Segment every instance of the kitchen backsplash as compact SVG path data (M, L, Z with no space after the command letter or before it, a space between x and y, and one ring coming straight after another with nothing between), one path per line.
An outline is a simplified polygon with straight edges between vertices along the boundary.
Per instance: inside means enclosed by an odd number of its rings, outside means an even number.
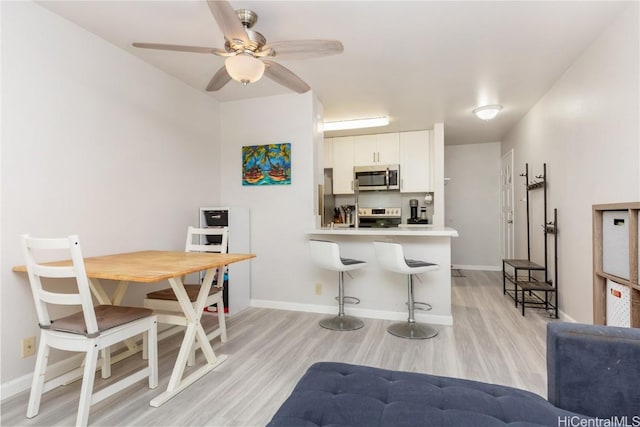
M425 195L433 193L403 193L391 191L383 191L377 192L361 192L359 195L359 207L366 207L375 208L398 207L402 208L402 223L406 223L410 215L409 199L417 199L420 207L426 206L427 216L431 224L434 208L433 202L429 203L425 203ZM334 195L335 206L346 205L354 205L354 195Z

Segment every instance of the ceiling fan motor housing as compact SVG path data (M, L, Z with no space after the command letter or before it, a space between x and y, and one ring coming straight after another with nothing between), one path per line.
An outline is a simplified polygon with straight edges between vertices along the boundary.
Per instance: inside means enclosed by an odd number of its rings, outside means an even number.
M225 46L225 50L231 53L236 52L236 53L247 52L253 53L259 51L266 43L266 38L259 32L248 29L245 30L249 39L249 44L244 43L239 40L230 40L226 39Z

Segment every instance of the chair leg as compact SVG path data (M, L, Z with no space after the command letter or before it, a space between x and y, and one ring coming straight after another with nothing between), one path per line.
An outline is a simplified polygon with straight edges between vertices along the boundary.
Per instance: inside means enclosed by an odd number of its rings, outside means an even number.
M45 334L40 334L40 344L38 348L38 352L33 376L31 389L26 416L28 418L32 418L38 414L42 394L43 390L49 352L49 348Z
M101 377L102 379L106 379L110 377L111 375L111 356L110 347L106 347L101 350L102 355L101 372Z
M147 348L148 364L150 373L149 376L149 388L153 389L157 387L158 383L158 360L157 337L157 321L154 321L152 326L149 331L144 333L143 339L148 345L144 347Z
M142 337L142 359L144 360L148 360L148 345L149 347L148 338L148 333L144 333Z
M87 352L87 356L85 360L85 364L80 396L77 418L76 422L76 426L87 426L92 395L94 382L95 373L99 352L94 346L90 346Z

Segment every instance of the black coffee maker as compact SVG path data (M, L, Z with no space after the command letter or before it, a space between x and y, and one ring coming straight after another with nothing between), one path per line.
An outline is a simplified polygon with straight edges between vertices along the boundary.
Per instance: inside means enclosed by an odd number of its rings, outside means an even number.
M411 199L409 200L410 208L410 222L414 222L418 220L419 219L418 212L418 200L416 199Z
M418 209L419 205L418 199L411 199L409 200L410 208L410 217L407 221L408 224L428 224L428 220L426 219L422 219L419 215Z

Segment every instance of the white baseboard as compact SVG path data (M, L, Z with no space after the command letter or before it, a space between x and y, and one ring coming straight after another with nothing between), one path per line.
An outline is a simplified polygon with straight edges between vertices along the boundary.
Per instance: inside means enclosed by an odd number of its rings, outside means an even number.
M566 322L574 323L578 323L577 321L570 316L568 315L564 312L560 310L559 311L558 316L559 314L559 319Z
M251 307L264 308L314 313L332 314L336 314L337 310L337 306L329 306L278 301L253 299L249 302ZM402 321L407 319L407 313L382 310L376 310L348 307L344 310L349 314L359 317L367 318ZM420 313L416 312L415 317L417 321L422 322L441 325L453 325L453 317L450 315L440 315Z
M33 372L14 379L0 385L0 395L3 402L6 399L14 396L22 392L30 389L33 377ZM47 379L58 376L78 367L82 362L85 355L83 352L72 356L68 358L52 364L47 367Z
M494 271L502 271L502 267L500 266L475 265L459 265L455 264L451 266L453 269L468 270Z

